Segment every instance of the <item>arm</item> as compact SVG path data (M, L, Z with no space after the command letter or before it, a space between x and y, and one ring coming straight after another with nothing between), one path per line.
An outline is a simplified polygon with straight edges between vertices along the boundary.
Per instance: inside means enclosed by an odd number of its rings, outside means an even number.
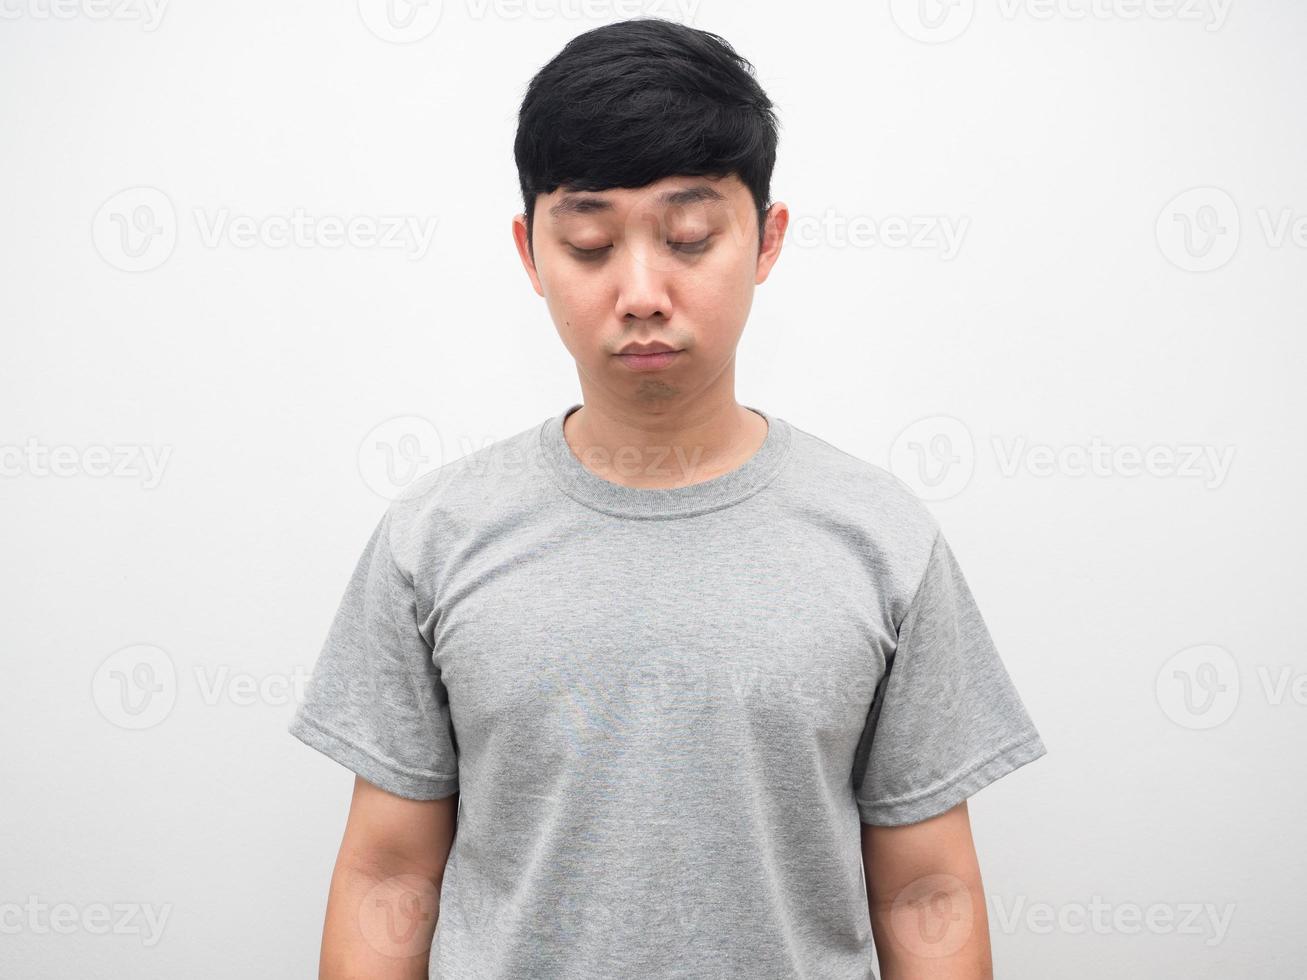
M944 813L918 823L889 827L861 825L862 851L872 929L883 980L993 980L992 963L984 893L965 800Z
M430 945L438 917L440 887L455 832L458 794L434 801L416 801L396 796L357 776L345 832L330 885L321 951L319 980L427 980Z

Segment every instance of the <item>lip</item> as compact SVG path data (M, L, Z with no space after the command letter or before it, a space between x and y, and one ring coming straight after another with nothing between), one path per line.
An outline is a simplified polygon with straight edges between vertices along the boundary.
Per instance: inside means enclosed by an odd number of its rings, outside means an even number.
M664 345L656 345L663 349L648 353L631 353L623 352L616 355L617 359L629 368L636 371L650 371L659 370L675 362L683 351L668 348Z
M619 353L622 354L630 354L645 355L663 352L673 352L678 350L663 342L655 341L644 344L634 343L630 343L624 346Z

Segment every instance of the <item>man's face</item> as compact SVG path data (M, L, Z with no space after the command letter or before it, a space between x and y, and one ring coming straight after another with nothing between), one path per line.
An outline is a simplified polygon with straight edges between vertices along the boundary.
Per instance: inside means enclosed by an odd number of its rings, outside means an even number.
M779 253L788 216L784 203L770 208L760 251L755 203L746 186L733 174L724 178L670 177L638 189L570 192L565 186L537 198L533 223L534 261L527 249L524 214L514 218L514 235L523 264L537 293L544 297L565 346L576 361L584 390L602 391L618 399L666 400L706 390L732 368L735 350L750 311L755 286L765 280ZM670 347L671 353L642 355L622 352L629 345Z

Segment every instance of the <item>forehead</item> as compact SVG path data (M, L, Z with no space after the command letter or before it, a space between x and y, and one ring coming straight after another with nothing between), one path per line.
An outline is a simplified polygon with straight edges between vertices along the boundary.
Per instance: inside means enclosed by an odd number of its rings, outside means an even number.
M728 209L737 196L748 191L738 178L732 175L726 178L711 180L703 178L669 178L642 188L618 188L602 191L569 191L564 185L549 195L541 195L540 202L548 204L547 213L555 221L578 215L610 215L633 204L663 210L675 208L693 208L712 211Z

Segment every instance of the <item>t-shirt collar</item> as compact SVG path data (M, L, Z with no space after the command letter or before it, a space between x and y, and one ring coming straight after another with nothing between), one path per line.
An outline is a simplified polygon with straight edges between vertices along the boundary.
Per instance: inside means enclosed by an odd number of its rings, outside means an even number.
M687 517L735 505L760 490L779 472L791 443L791 428L784 420L753 406L743 406L763 417L768 423L767 434L762 444L749 459L735 469L708 480L673 488L635 488L610 481L592 472L577 457L564 436L563 424L567 416L583 406L576 402L540 425L540 447L553 477L563 492L584 505L613 516L639 519ZM670 451L662 466L677 466L676 456Z

